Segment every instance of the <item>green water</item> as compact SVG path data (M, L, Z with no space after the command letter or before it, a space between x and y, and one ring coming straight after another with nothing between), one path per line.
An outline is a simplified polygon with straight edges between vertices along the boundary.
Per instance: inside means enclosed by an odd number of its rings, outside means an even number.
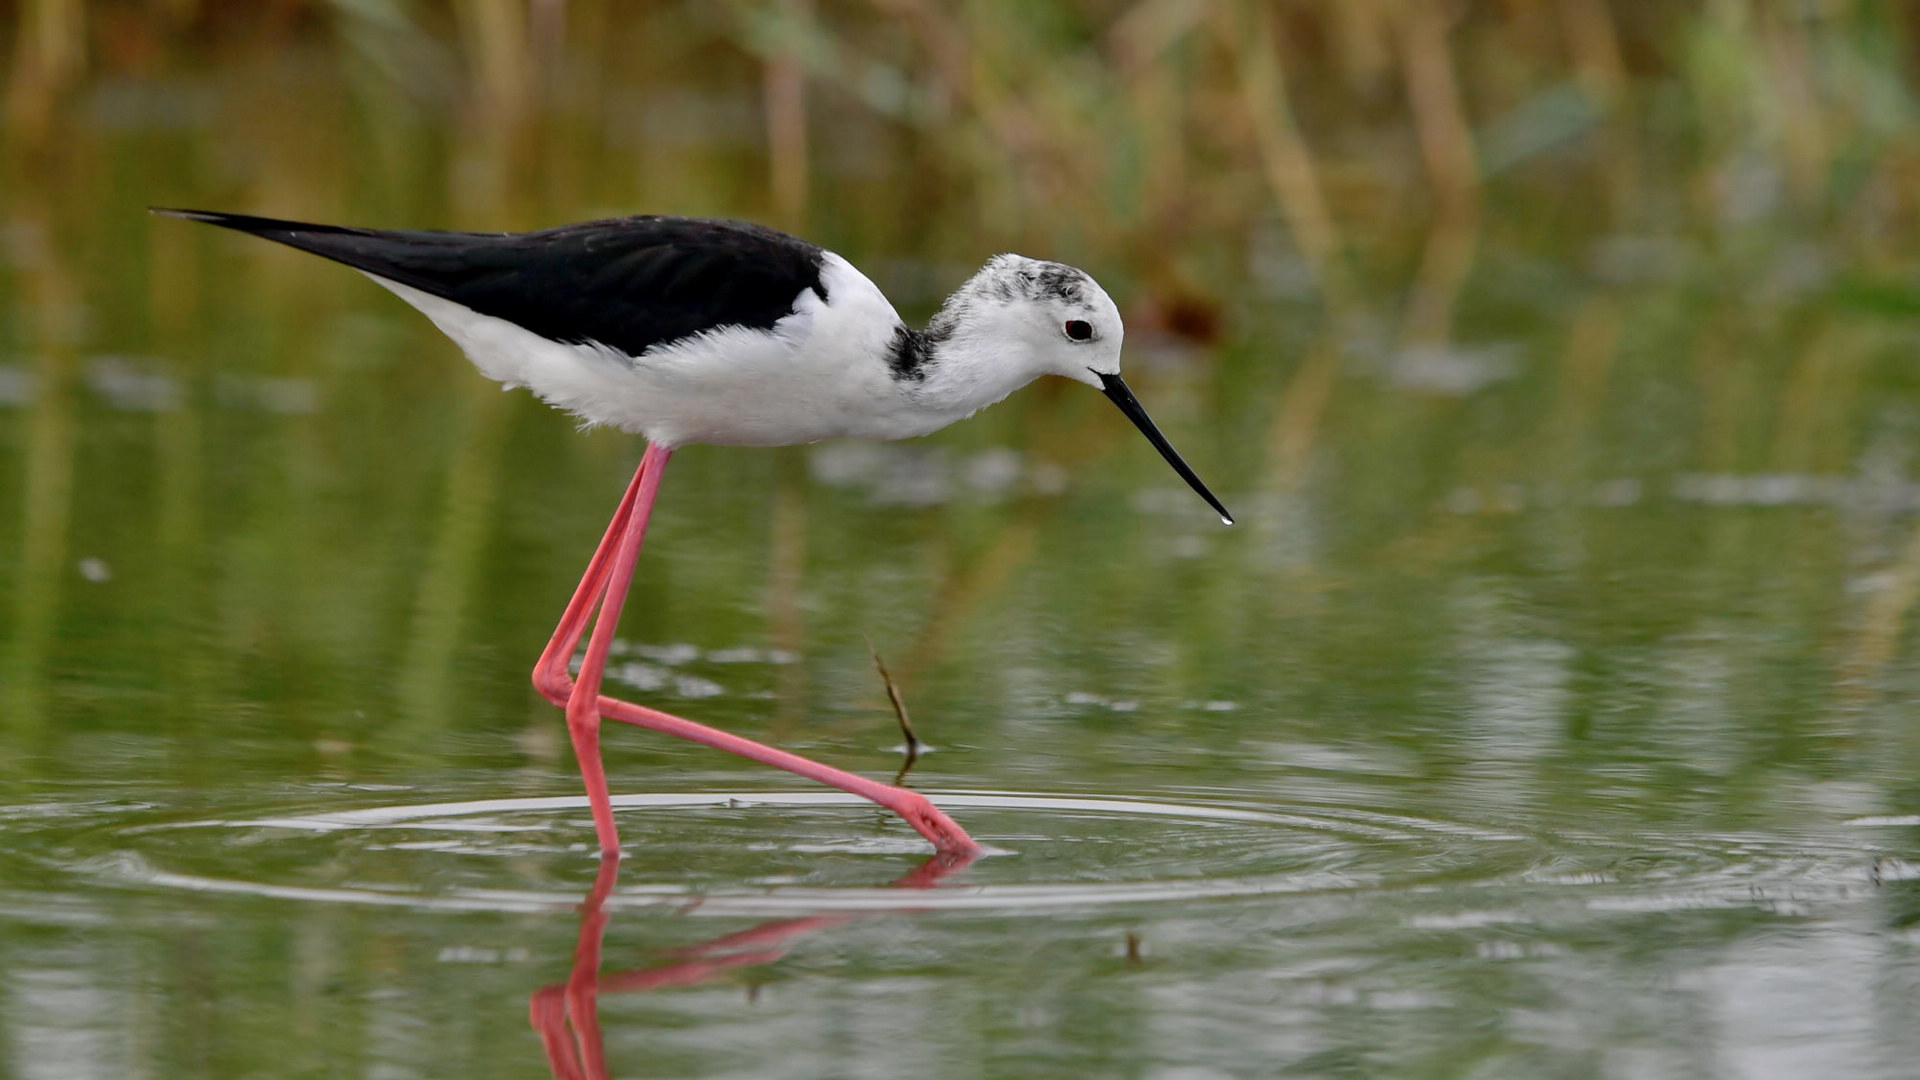
M1084 262L1138 316L1173 276L1204 284L1221 332L1172 335L1137 317L1126 368L1140 398L1242 522L1225 530L1106 402L1078 385L1040 385L930 440L776 450L689 448L674 458L623 627L612 691L885 780L904 760L868 641L888 660L931 752L908 775L995 852L965 869L937 867L912 831L871 808L701 748L613 725L605 751L628 855L606 905L581 912L600 867L561 720L526 679L642 448L488 384L417 314L352 273L293 252L140 212L158 202L399 225L525 226L639 209L768 217L750 93L726 64L648 71L529 155L391 87L377 43L352 48L228 53L206 66L103 76L73 92L64 137L10 153L0 228L0 1075L12 1077L574 1076L675 1077L1908 1077L1920 1064L1920 660L1909 627L1920 584L1920 323L1899 267L1866 271L1817 227L1606 219L1556 159L1498 181L1444 335L1402 334L1421 238L1356 230L1353 277L1338 304L1305 287L1268 208L1237 236L1199 235L1205 265L1032 224L977 224L927 147L826 96L808 230L864 266L913 316L1002 246Z

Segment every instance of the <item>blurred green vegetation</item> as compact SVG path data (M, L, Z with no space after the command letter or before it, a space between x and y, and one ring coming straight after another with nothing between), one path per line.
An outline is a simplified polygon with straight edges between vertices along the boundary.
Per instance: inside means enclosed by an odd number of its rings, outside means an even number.
M1778 592L1797 652L1741 658L1805 683L1776 709L1853 708L1899 656L1920 573L1905 479L1914 426L1914 89L1920 14L1880 3L1290 3L622 3L600 0L20 2L8 5L1 345L14 391L2 458L18 510L1 528L9 723L45 735L50 697L149 700L191 728L210 703L272 703L296 756L444 730L449 701L532 701L515 684L633 447L606 433L580 441L536 405L456 372L432 331L334 268L140 215L146 204L182 204L384 225L514 228L644 210L765 219L844 250L918 315L990 251L1017 249L1087 265L1123 299L1148 396L1250 518L1231 539L1188 534L1176 503L1129 517L1127 492L1166 480L1096 404L1045 386L920 450L952 465L1009 445L1023 468L1014 501L930 497L945 509L879 525L870 514L817 514L819 454L690 458L686 519L726 523L734 542L675 561L674 523L664 524L655 578L695 574L697 589L645 584L665 626L704 626L713 595L736 598L726 635L797 646L812 629L849 648L865 624L901 620L908 678L973 671L967 642L1026 640L1019 619L1064 631L1120 615L1086 607L1124 577L1123 607L1182 628L1176 683L1252 679L1282 641L1302 667L1344 686L1343 650L1393 648L1407 581L1433 586L1491 566L1547 574L1563 637L1612 618L1638 635L1673 633ZM855 611L809 611L884 529L914 572ZM809 716L806 670L779 680L776 729ZM1384 588L1346 639L1325 605ZM1699 509L1769 503L1803 508L1794 525ZM141 583L89 590L83 558ZM1418 696L1420 640L1388 686ZM1013 602L1037 577L1052 603L1040 613Z

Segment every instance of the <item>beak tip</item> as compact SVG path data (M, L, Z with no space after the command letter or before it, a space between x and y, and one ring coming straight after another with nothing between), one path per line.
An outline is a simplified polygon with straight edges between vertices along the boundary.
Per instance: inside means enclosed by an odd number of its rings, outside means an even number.
M1224 525L1231 526L1235 524L1235 520L1231 514L1223 511L1221 514L1221 519Z

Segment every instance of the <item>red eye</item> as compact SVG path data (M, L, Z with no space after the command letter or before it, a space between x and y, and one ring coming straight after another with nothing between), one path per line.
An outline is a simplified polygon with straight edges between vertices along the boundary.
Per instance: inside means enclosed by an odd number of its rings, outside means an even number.
M1069 320L1064 325L1064 331L1069 338L1076 341L1085 341L1090 339L1093 334L1092 326L1087 322L1080 320Z

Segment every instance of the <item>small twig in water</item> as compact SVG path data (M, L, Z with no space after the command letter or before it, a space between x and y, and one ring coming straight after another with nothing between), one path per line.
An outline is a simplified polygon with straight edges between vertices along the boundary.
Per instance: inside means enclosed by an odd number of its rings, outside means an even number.
M910 754L905 760L893 779L892 786L902 788L907 777L918 760L917 755Z
M920 756L921 745L910 719L902 695L871 640L866 638L869 649L877 670L883 682L905 740L906 748L906 761L895 781L897 787Z

